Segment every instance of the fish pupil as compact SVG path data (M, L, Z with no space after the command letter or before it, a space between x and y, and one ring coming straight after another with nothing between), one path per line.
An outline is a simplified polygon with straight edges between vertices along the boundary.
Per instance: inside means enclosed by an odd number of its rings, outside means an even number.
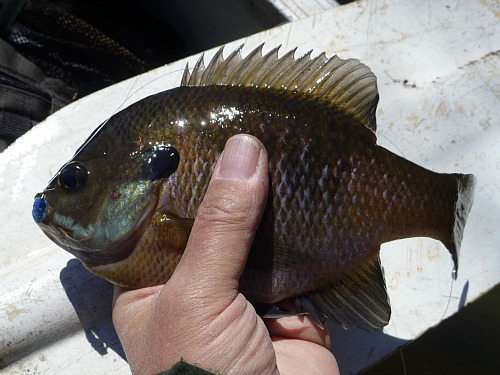
M65 175L63 176L62 177L64 186L69 189L74 189L78 185L78 181L76 176L74 175Z
M72 162L65 166L62 170L59 175L58 182L60 186L69 191L74 191L84 186L88 176L88 172L84 164L79 162Z
M149 179L154 180L161 178L166 178L176 171L178 167L180 159L180 156L178 152L174 147L162 145L146 150L143 155L144 156L143 163L144 172Z

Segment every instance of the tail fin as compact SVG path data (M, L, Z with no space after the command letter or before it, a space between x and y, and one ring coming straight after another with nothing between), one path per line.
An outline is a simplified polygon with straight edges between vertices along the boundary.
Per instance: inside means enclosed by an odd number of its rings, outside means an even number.
M444 243L450 253L451 253L454 265L453 276L456 280L458 269L458 257L467 218L473 202L476 179L474 175L470 174L454 174L457 181L457 198L455 204L455 218L450 239L448 243Z

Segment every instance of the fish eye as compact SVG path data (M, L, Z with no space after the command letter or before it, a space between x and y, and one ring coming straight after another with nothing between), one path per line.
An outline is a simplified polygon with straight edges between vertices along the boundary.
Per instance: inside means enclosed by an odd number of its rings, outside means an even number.
M143 154L143 169L145 174L152 180L169 177L173 173L176 171L180 160L180 156L178 152L174 147L168 146L154 146L156 147L146 150Z
M77 162L71 162L64 167L59 174L58 179L58 184L65 189L69 191L74 191L82 187L85 183L88 177L89 172L83 163Z

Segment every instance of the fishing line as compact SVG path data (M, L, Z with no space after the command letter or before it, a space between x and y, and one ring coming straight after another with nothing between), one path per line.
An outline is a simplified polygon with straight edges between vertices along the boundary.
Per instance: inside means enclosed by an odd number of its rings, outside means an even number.
M109 121L109 119L122 109L127 102L135 95L140 91L144 89L147 86L169 75L178 73L184 71L184 68L167 72L159 76L144 84L135 90L126 97L123 101L115 110L104 122L105 123ZM179 82L180 84L180 79Z
M451 281L450 290L448 298L448 301L442 316L441 315L440 321L444 321L443 320L449 307L451 300L453 287L454 285L455 280L452 276ZM405 361L403 352L403 348L399 348L399 351L402 363L403 369L403 374L406 375L407 375L407 371Z
M403 368L403 374L406 375L407 375L407 373L405 361L403 353L403 348L400 348L399 350L402 362Z
M407 375L406 366L403 352L404 346L402 346L398 348L398 352L399 351L401 357L403 369L403 374L406 375ZM397 330L396 323L393 321L392 323L394 331L395 337L399 337Z
M388 137L382 132L378 133L376 133L377 137L385 138L383 139L389 143L389 144L395 148L399 155L406 158L405 154L404 153L397 145L397 144L392 141L391 138Z
M440 321L444 321L443 320L446 314L450 304L452 296L452 292L455 280L454 276L453 278L452 276L451 281L450 290L447 303L445 309L441 318Z
M114 115L120 111L129 100L131 98L147 86L171 74L174 74L185 71L183 67L182 69L178 69L167 72L159 76L144 84L128 95L124 100L113 112L105 121L98 126L81 146L77 150L74 155L76 155L93 139ZM180 85L180 79L179 82Z

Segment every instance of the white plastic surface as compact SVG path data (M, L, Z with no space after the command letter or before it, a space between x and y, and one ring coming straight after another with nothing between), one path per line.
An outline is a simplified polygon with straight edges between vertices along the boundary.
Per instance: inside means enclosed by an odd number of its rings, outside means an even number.
M500 215L500 56L499 7L495 1L426 2L386 0L359 2L333 9L226 45L226 54L245 41L244 54L266 41L266 50L283 43L282 52L298 46L298 55L312 49L338 55L342 58L355 57L367 64L378 77L380 100L378 112L378 143L417 163L437 171L474 173L478 180L475 202L468 221L462 246L458 279L451 283L451 257L440 243L422 238L394 242L383 246L382 257L393 313L390 324L382 331L370 334L354 330L346 331L334 328L332 334L333 350L344 374L358 372L422 333L496 285L500 280L500 232L497 228ZM24 136L0 155L0 299L0 367L5 374L125 374L129 371L110 321L111 286L92 276L79 263L45 237L31 218L33 195L44 188L51 177L72 155L94 128L117 110L147 95L178 85L186 60L192 67L199 56L194 56L115 85L82 99L58 112ZM206 53L207 60L213 54L213 50Z

